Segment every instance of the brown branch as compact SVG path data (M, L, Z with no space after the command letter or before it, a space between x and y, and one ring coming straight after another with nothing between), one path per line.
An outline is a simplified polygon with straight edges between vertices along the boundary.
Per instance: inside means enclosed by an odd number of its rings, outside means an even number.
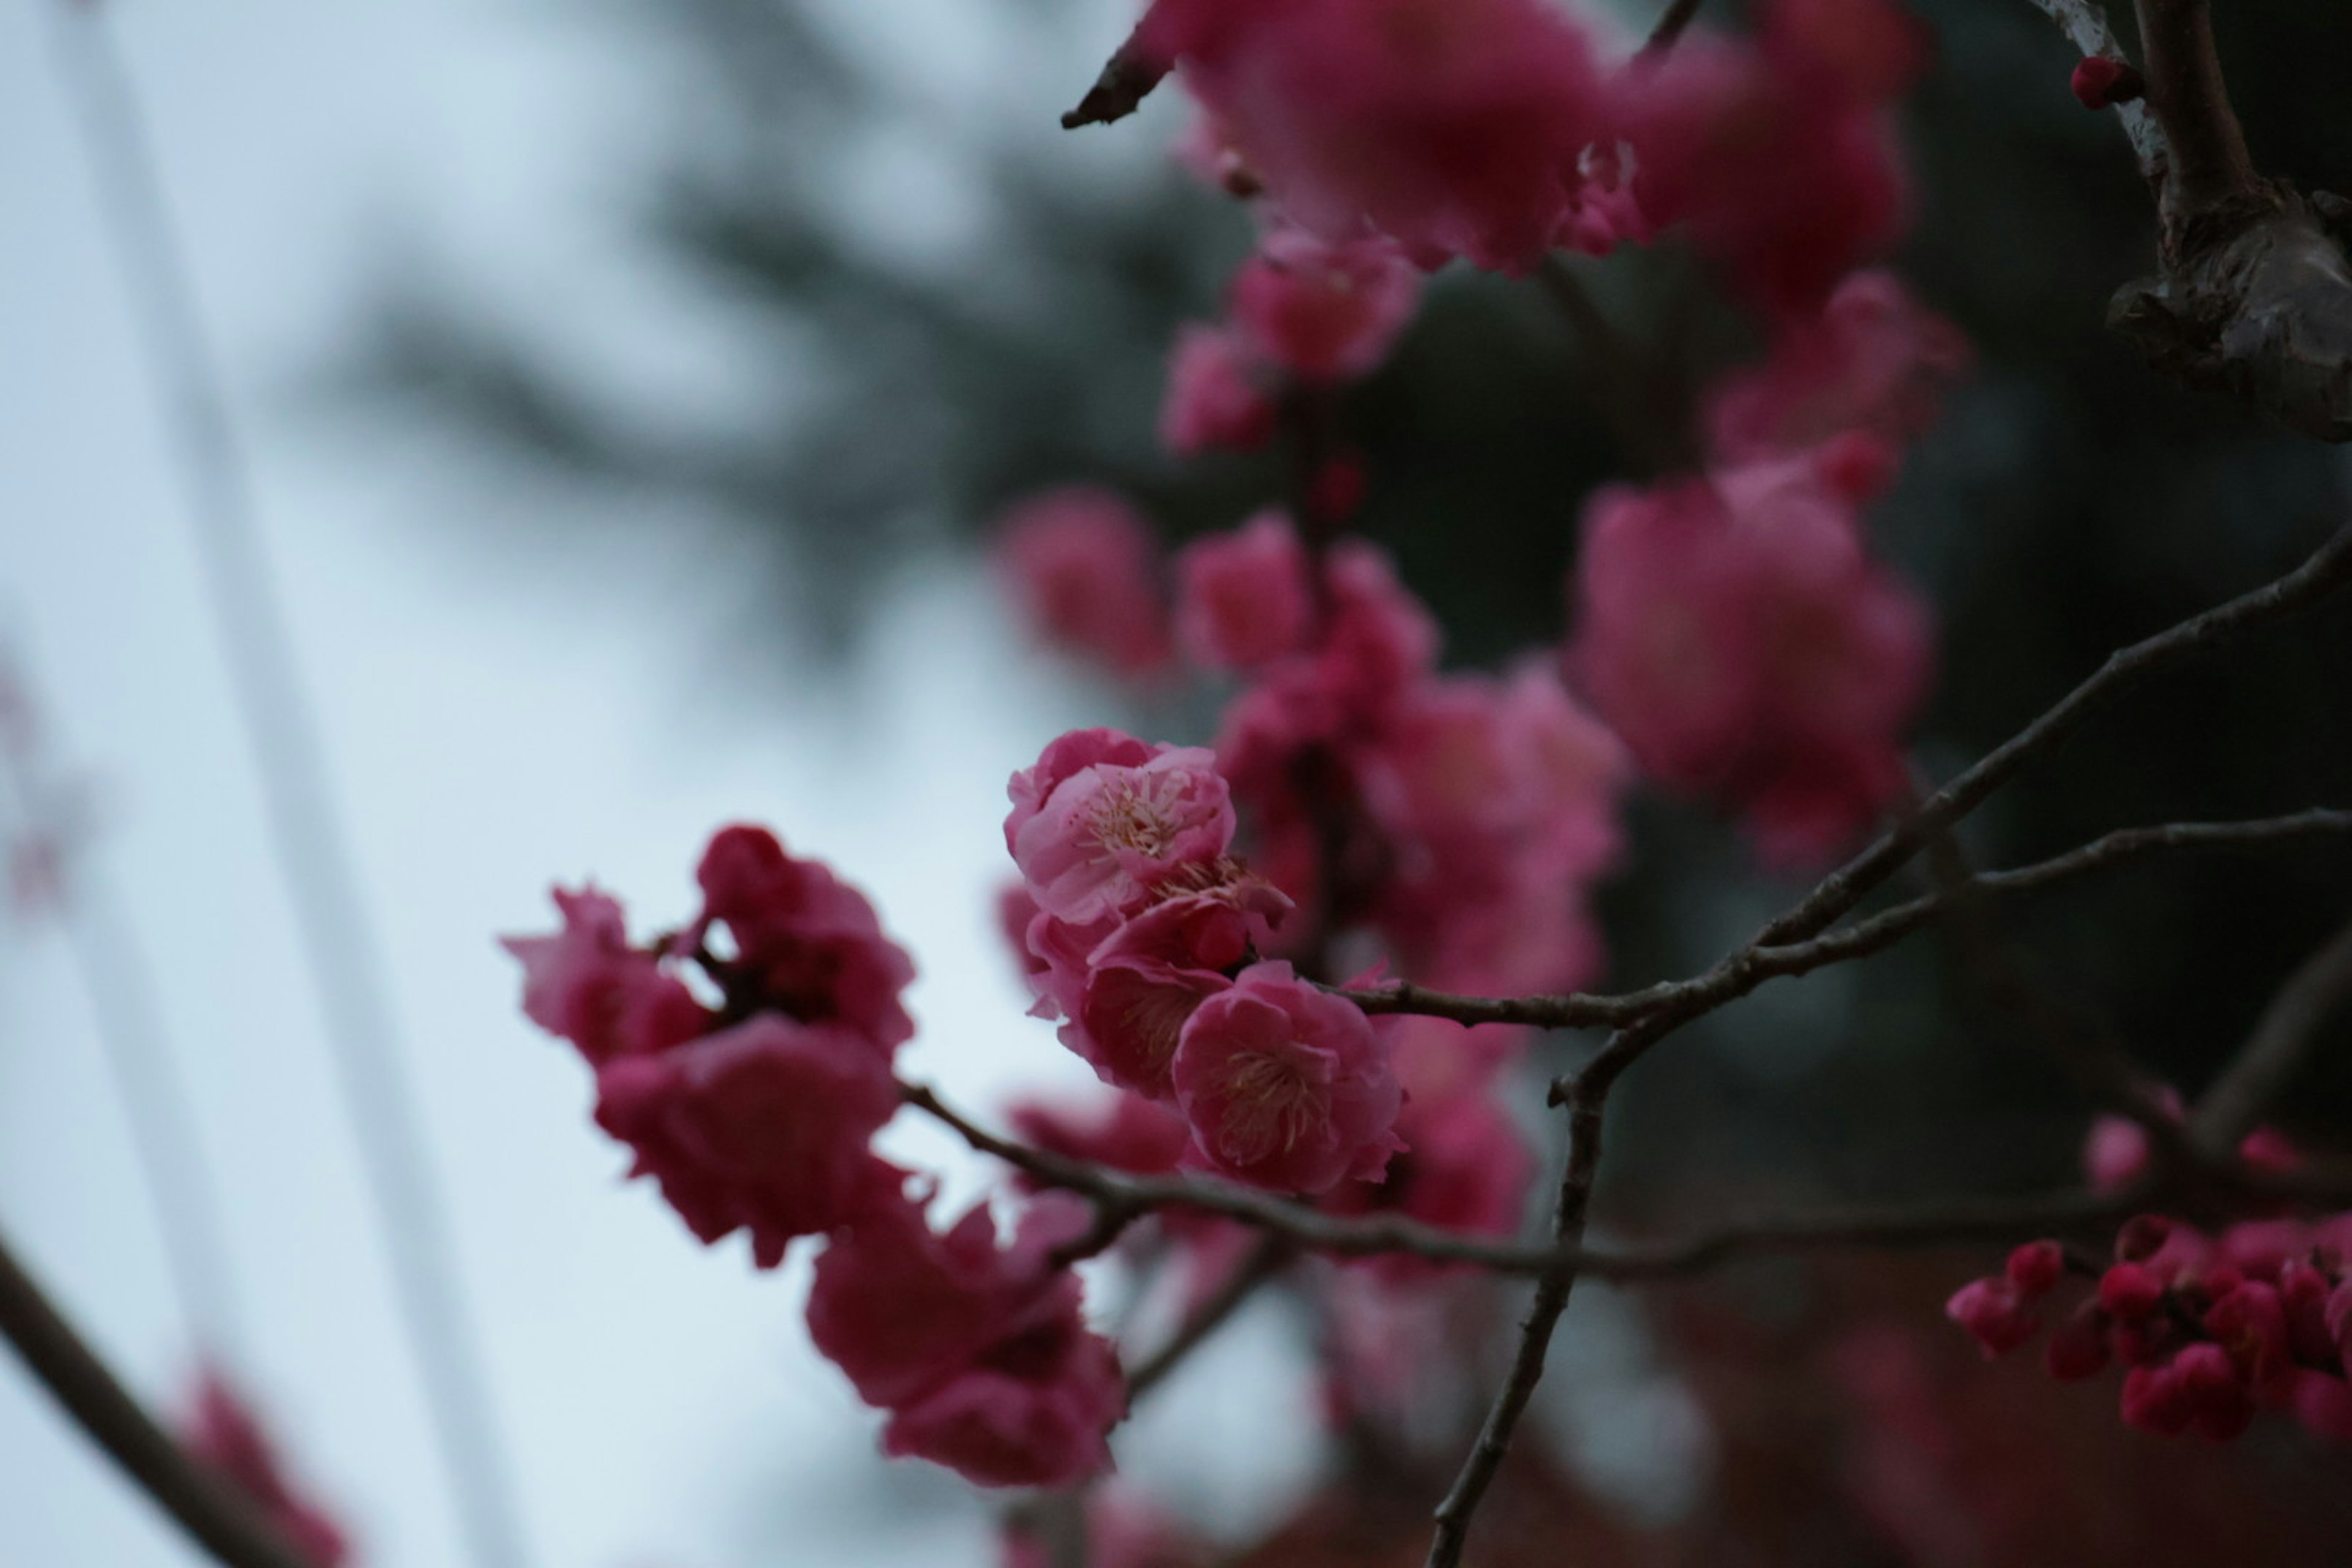
M1951 910L1957 890L2002 897L2038 891L2160 853L2297 842L2311 837L2352 837L2352 810L2315 808L2281 817L2222 823L2181 823L2120 830L2056 857L2021 868L1980 873L1958 889L1921 897L1807 942L1753 949L1753 962L1736 974L1721 965L1692 979L1625 993L1492 998L1440 992L1402 981L1358 990L1336 990L1371 1015L1405 1014L1447 1018L1465 1025L1509 1024L1551 1028L1621 1027L1685 996L1704 1003L1703 1012L1737 999L1769 979L1801 975L1820 968L1874 954Z
M1167 75L1173 63L1142 47L1140 25L1113 54L1076 107L1062 115L1060 124L1070 131L1089 124L1110 124L1131 114Z
M25 1270L0 1237L0 1330L25 1364L84 1432L203 1549L227 1568L314 1568L238 1494L190 1457L128 1392Z
M1703 0L1672 0L1635 57L1638 61L1655 62L1669 53L1701 8Z
M2266 210L2275 205L2275 195L2255 170L2228 95L2210 28L2210 0L2136 0L2148 105L2164 130L2168 148L2163 198L2168 228L2253 205Z
M1291 1242L1276 1234L1262 1237L1250 1252L1238 1262L1216 1291L1192 1313L1158 1351L1136 1364L1125 1378L1130 1404L1139 1400L1170 1374L1201 1344L1216 1332L1263 1285L1281 1272L1296 1254Z
M2202 1098L2190 1120L2190 1137L2209 1158L2227 1158L2282 1091L2319 1041L2326 1026L2352 1003L2352 924L2348 924L2296 969L2273 998L2244 1046Z

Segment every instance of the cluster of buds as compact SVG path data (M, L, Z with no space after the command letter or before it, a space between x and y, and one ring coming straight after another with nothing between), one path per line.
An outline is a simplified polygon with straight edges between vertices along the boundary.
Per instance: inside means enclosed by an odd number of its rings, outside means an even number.
M2347 1248L2352 1246L2352 1214L2312 1223L2270 1219L2238 1225L2211 1237L2161 1215L2141 1215L2121 1227L2110 1266L2075 1265L2055 1240L2032 1241L2011 1254L2003 1273L1969 1282L1948 1302L1947 1312L1993 1358L2017 1350L2039 1334L2050 1300L2069 1273L2096 1280L2051 1332L2044 1355L2048 1371L2060 1381L2084 1381L2117 1363L2126 1368L2119 1404L2123 1421L2133 1428L2166 1436L2192 1431L2223 1441L2242 1434L2259 1408L2285 1409L2320 1436L2352 1439L2352 1384L2347 1384L2347 1352L2352 1352L2352 1282L2347 1282Z

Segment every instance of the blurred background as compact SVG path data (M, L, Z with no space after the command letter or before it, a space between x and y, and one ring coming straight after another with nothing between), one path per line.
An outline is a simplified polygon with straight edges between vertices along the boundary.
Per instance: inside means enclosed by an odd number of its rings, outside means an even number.
M110 6L251 462L262 529L322 731L539 1563L731 1565L989 1562L986 1504L920 1467L884 1468L873 1425L800 1326L801 1272L756 1277L740 1249L690 1242L587 1121L585 1076L516 1011L516 976L491 935L547 924L550 880L595 877L648 922L688 912L694 853L717 823L751 817L864 885L922 973L912 1070L990 1106L1014 1087L1090 1076L1023 1015L992 901L1003 778L1061 730L1122 722L1199 739L1213 710L1162 697L1149 704L1032 647L979 548L995 512L1025 491L1072 478L1136 497L1172 538L1230 526L1280 489L1271 465L1159 453L1151 432L1172 328L1213 311L1251 239L1233 204L1200 188L1167 156L1182 106L1162 93L1134 123L1068 135L1055 126L1131 19L1124 0L420 0L400 6ZM62 0L0 12L0 628L75 825L76 878L106 889L144 963L231 1219L241 1365L297 1458L382 1568L458 1560L382 1249L320 1042L319 999L273 860L168 433L61 65ZM2153 224L2125 142L2065 90L2069 51L2026 0L1934 0L1915 5L1938 38L1906 123L1921 221L1898 259L1979 347L1975 374L1873 518L1882 550L1927 590L1943 623L1944 674L1918 754L1947 773L1998 742L2117 646L2285 568L2344 515L2337 455L2154 379L2100 325L2107 294L2150 268ZM2352 1509L2341 1454L2260 1428L2226 1454L2123 1432L2107 1395L1972 1365L1935 1314L1976 1258L1745 1268L1706 1289L1580 1293L1543 1428L1594 1561L1999 1563L2332 1560ZM1925 941L1864 969L1773 987L1662 1054L1624 1095L1602 1215L1620 1235L1685 1227L1736 1193L1744 1203L2029 1189L2071 1175L2088 1110ZM1560 632L1579 500L1633 468L1611 390L1540 290L1448 274L1386 369L1349 395L1344 423L1371 477L1363 524L1439 612L1452 660L1486 667ZM188 1384L193 1348L90 1008L55 909L19 900L0 947L0 1220L110 1355L170 1404ZM1995 864L2034 858L2116 826L2352 802L2352 617L2341 605L2233 649L2121 704L1979 816L1970 847ZM2174 860L2018 907L2019 944L2156 1071L2193 1089L2344 910L2344 857L2332 847ZM1274 1304L1247 1316L1120 1440L1126 1472L1238 1546L1330 1480L1297 1328ZM1691 807L1647 800L1604 904L1612 982L1638 984L1704 963L1793 891L1757 873L1732 831ZM2288 0L2247 0L2218 19L2257 161L2308 187L2352 191L2352 18ZM194 1560L11 1366L0 1376L0 1521L25 1563ZM1654 371L1664 404L1754 347L1752 331L1669 245L1584 269ZM2282 1119L2321 1147L2344 1147L2352 1053L2336 1052ZM1855 1458L1907 1443L1925 1458L1894 1482ZM960 1173L982 1173L906 1128L901 1147Z

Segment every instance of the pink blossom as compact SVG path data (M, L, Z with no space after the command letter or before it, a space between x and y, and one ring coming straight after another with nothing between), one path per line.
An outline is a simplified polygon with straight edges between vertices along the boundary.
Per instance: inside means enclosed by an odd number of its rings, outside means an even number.
M1815 317L1793 317L1776 323L1771 356L1763 364L1729 373L1707 395L1706 419L1716 459L1735 464L1809 448L1843 433L1866 433L1895 447L1915 438L1934 424L1945 388L1967 369L1972 357L1968 342L1954 324L1915 302L1893 273L1875 269L1853 273L1839 283Z
M2008 1353L2029 1341L2039 1330L2039 1321L2014 1284L2006 1276L1975 1279L1955 1293L1947 1303L1946 1315L1976 1340L1989 1360Z
M1286 516L1276 510L1259 513L1234 532L1207 536L1188 545L1177 557L1176 639L1188 658L1207 668L1247 671L1301 649L1314 627L1315 596L1307 554Z
M1034 811L1013 829L1013 852L1041 910L1059 920L1080 924L1139 908L1154 889L1191 867L1218 861L1231 843L1236 826L1227 783L1217 773L1214 755L1204 749L1160 747L1141 763L1104 761L1080 767L1055 783ZM1051 746L1033 774L1059 764ZM1016 816L1027 787L1015 777ZM1112 735L1108 748L1131 755L1118 743L1129 738Z
M2111 1359L2107 1322L2095 1301L2084 1301L2053 1333L2046 1348L2045 1364L2053 1378L2063 1382L2083 1381L2105 1370Z
M1136 1174L1162 1173L1175 1170L1190 1140L1189 1129L1180 1115L1163 1105L1131 1093L1113 1091L1087 1106L1033 1100L1020 1102L1007 1110L1007 1124L1023 1142L1049 1152Z
M1907 182L1895 146L1887 107L1914 74L1921 50L1916 25L1888 0L1777 0L1762 7L1759 37L1738 44L1703 35L1685 36L1663 63L1636 59L1616 85L1622 132L1634 150L1633 195L1643 215L1660 227L1685 224L1693 242L1760 309L1774 316L1801 316L1817 309L1840 278L1896 240L1910 217Z
M1207 1555L1176 1521L1149 1501L1114 1481L1087 1492L1084 1499L1084 1562L1087 1568L1184 1568L1207 1562ZM1026 1522L1015 1520L1007 1523L1002 1568L1052 1568L1053 1559L1046 1542Z
M2088 109L2098 110L2143 98L2146 92L2146 80L2137 69L2124 60L2092 55L2080 59L2070 75L2069 89L2077 100Z
M1267 388L1271 370L1248 341L1230 328L1194 323L1179 328L1171 354L1167 389L1158 428L1161 444L1176 456L1192 457L1214 449L1251 450L1265 445L1274 434L1276 409Z
M1263 240L1258 250L1241 268L1231 288L1230 307L1234 321L1262 357L1307 383L1330 383L1361 378L1378 366L1413 312L1419 294L1419 276L1393 246L1376 240L1325 241L1296 229L1278 227Z
M677 977L663 971L655 954L629 946L621 904L590 886L574 892L558 887L551 892L564 922L561 931L551 936L500 938L501 945L524 966L524 1013L534 1024L574 1044L593 1067L624 1055L658 1053L692 1039L710 1026L710 1016Z
M1579 157L1601 129L1604 104L1600 78L1585 35L1558 9L1529 0L1157 0L1143 26L1147 45L1181 61L1186 81L1292 221L1327 238L1344 241L1370 229L1397 241L1417 264L1429 268L1458 254L1485 268L1521 271L1536 263L1574 208L1583 179Z
M771 1013L662 1055L623 1057L607 1063L598 1074L597 1122L635 1152L635 1175L651 1175L698 1238L712 1244L740 1227L750 1230L756 1264L775 1268L792 1239L846 1225L896 1187L901 1174L875 1158L866 1144L896 1110L899 1096L886 1060L866 1037L840 1025L800 1025Z
M2022 1245L2012 1251L2006 1262L2004 1271L2007 1278L2024 1299L2031 1300L2044 1295L2059 1282L2064 1273L2064 1255L2062 1247L2056 1241L2040 1240Z
M884 935L869 901L820 862L795 858L765 828L739 825L724 827L712 838L697 873L706 903L693 933L698 940L715 924L724 924L737 952L713 966L734 1012L769 1008L807 1024L837 1022L867 1039L886 1057L914 1033L898 996L915 973L907 953Z
M1391 1026L1391 1059L1410 1105L1477 1094L1491 1083L1504 1066L1523 1055L1531 1031L1516 1026L1485 1025L1470 1027L1442 1018L1410 1016L1397 1017Z
M1288 963L1269 961L1245 969L1231 987L1203 1001L1185 1024L1171 1067L1177 1102L1193 1129L1193 1160L1205 1169L1274 1190L1317 1193L1348 1179L1377 1180L1400 1145L1393 1130L1402 1100L1384 1044L1359 1008L1298 980Z
M1569 669L1646 773L1666 785L1739 808L1764 858L1777 864L1801 864L1832 853L1902 787L1901 734L1924 695L1933 652L1926 611L1914 594L1866 556L1850 501L1826 489L1810 465L1797 460L1727 470L1712 479L1602 491L1586 509Z
M1140 766L1164 749L1113 730L1093 729L1067 731L1047 744L1035 765L1013 774L1007 791L1013 806L1003 825L1007 853L1013 853L1020 829L1042 810L1046 800L1059 785L1081 771L1096 765Z
M236 1489L312 1568L343 1568L354 1556L343 1530L289 1479L278 1450L255 1412L217 1371L207 1366L199 1376L193 1405L177 1436L190 1457Z
M920 1205L904 1200L877 1206L834 1243L818 1261L808 1308L811 1334L819 1350L842 1367L864 1399L894 1413L882 1438L886 1453L932 1458L982 1486L1068 1486L1108 1468L1107 1432L1124 1415L1125 1394L1114 1350L1084 1326L1076 1276L1045 1267L1043 1238L1025 1230L1010 1249L1001 1248L984 1205L971 1210L943 1237L929 1230Z
M1334 1189L1330 1203L1342 1213L1394 1211L1423 1224L1465 1236L1508 1237L1518 1231L1537 1162L1512 1117L1487 1094L1469 1093L1430 1101L1408 1100L1397 1121L1397 1135L1404 1150L1391 1159L1384 1180L1377 1185L1349 1184ZM1372 1270L1392 1282L1414 1279L1431 1272L1428 1264L1403 1254L1376 1259Z
M2170 1364L2133 1366L2125 1375L2120 1399L2120 1415L2126 1426L2158 1435L2177 1435L2187 1428L2192 1413L2192 1403L2184 1390L2180 1373Z
M2119 1192L2138 1181L2147 1172L2151 1152L2146 1129L2130 1117L2104 1113L2095 1117L2086 1135L2081 1157L2086 1182L2098 1193ZM2158 1106L2173 1121L2184 1121L2187 1110L2178 1090L2168 1085L2152 1089Z
M1321 655L1337 687L1358 700L1381 700L1433 667L1441 642L1436 619L1399 580L1387 552L1358 537L1339 540L1326 555L1326 568L1330 604Z
M1016 880L1003 887L998 893L995 910L999 931L1012 951L1024 980L1034 982L1049 965L1029 947L1026 934L1041 912L1024 883Z
M1046 643L1098 661L1116 673L1130 677L1148 674L1166 665L1170 653L1168 621L1160 584L1160 549L1152 529L1122 497L1099 487L1073 484L1032 497L1008 511L997 525L996 563L1031 623Z

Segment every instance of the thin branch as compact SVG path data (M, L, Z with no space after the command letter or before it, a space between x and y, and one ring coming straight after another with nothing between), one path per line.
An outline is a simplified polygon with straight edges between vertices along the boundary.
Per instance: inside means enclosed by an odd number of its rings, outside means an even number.
M165 1433L61 1314L0 1238L0 1330L26 1365L81 1429L205 1552L229 1568L314 1568L244 1498L199 1464Z
M1704 0L1672 0L1636 55L1636 60L1654 63L1668 54L1701 8Z
M1807 942L1752 949L1752 962L1735 973L1724 964L1693 978L1627 993L1495 998L1444 993L1405 982L1339 992L1370 1014L1406 1014L1446 1018L1466 1025L1496 1023L1553 1028L1621 1027L1685 998L1704 1003L1706 1011L1738 998L1770 978L1795 976L1876 953L1953 910L1955 889L1948 889L1896 906ZM2117 831L2041 863L1980 874L1963 885L1968 891L1999 897L2035 892L2151 856L2183 851L2292 843L2315 837L2352 837L2352 810L2316 808L2280 817L2219 823L2179 823Z
M1137 1364L1125 1379L1130 1404L1140 1399L1178 1367L1198 1347L1219 1330L1261 1287L1282 1271L1295 1255L1295 1247L1279 1235L1264 1235L1234 1267L1214 1294L1194 1310L1163 1346Z
M2325 1027L2352 1002L2352 924L2348 924L2296 969L2271 1001L2244 1046L2202 1098L2190 1121L2190 1135L2197 1147L2211 1158L2226 1158L2276 1099L2322 1038Z
M2027 764L2062 743L2095 710L2155 673L2206 653L2249 630L2309 609L2352 578L2352 528L2343 528L2290 574L2111 655L2099 669L2015 735L1921 803L1916 814L1822 882L1796 908L1769 924L1755 941L1758 947L1778 946L1811 938L1827 928L1919 852L1931 834L1962 819Z
M2081 55L2128 63L2107 22L2104 7L2091 0L2033 0L2034 5L2058 25ZM2112 105L2132 145L2142 175L2152 182L2159 178L2168 158L2164 132L2145 101L2134 100Z
M1090 124L1109 124L1132 114L1171 70L1171 62L1141 47L1142 30L1140 25L1108 58L1098 77L1076 107L1061 115L1061 127L1070 131Z

